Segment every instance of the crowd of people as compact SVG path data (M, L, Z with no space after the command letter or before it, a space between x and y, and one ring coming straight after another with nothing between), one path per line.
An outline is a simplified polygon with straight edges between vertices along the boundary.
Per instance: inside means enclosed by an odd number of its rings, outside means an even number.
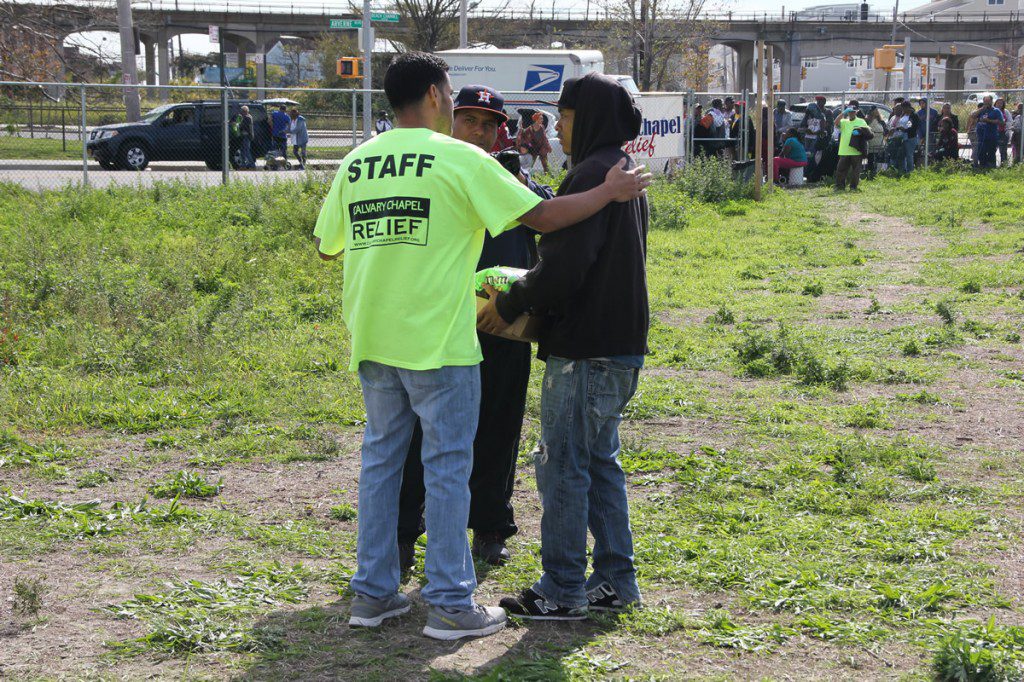
M824 96L816 96L813 101L800 103L802 111L792 111L785 100L778 100L773 112L762 106L761 119L763 130L768 131L769 115L775 129L774 140L763 139L760 152L765 163L771 153L773 160L773 180L778 183L784 174L795 168L802 168L805 179L813 182L832 176L838 189L857 187L862 169L870 175L888 169L900 174L908 174L923 163L926 154L930 162L964 162L983 169L1010 164L1021 158L1021 128L1024 121L1024 102L1011 109L1004 98L983 97L964 122L953 111L952 103L945 102L936 110L925 97L915 101L898 97L894 99L891 111L878 105L853 99L831 107ZM698 103L689 122L693 129L694 151L696 155L716 155L741 163L755 157L755 130L753 117L744 113L745 102L726 97L712 99L706 108Z

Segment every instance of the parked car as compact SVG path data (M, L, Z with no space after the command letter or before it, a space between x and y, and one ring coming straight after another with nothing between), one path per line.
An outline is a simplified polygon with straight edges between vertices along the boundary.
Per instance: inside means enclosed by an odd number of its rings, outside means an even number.
M971 104L978 104L983 102L984 98L988 96L992 97L993 101L999 98L999 94L989 91L984 92L972 93L967 96L965 102Z
M219 170L222 164L223 118L221 101L196 101L164 105L151 110L139 122L100 126L88 131L87 151L104 169L143 170L153 161L204 161L209 168ZM233 100L229 102L229 120L239 114L242 105L248 106L253 122L252 152L255 158L263 156L272 146L270 123L265 106L261 102ZM239 141L232 139L228 142L231 167L239 167L241 159Z

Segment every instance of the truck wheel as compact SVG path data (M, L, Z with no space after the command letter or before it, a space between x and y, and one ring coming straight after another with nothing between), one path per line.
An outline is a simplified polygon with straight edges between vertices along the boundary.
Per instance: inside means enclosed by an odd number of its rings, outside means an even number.
M148 166L150 159L150 153L147 146L143 143L139 141L128 141L121 146L118 153L118 166L125 170L131 170L142 171Z

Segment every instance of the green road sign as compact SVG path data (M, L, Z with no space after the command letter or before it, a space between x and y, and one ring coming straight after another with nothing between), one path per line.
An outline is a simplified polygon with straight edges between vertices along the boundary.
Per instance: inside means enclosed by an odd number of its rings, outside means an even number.
M357 29L362 28L363 22L357 19L352 20L348 19L330 19L329 29ZM396 23L400 21L400 14L389 12L377 12L371 14L371 22Z

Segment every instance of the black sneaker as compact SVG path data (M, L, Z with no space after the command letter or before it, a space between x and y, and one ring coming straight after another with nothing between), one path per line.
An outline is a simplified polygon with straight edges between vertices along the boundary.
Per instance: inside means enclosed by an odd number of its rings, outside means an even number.
M492 566L501 566L511 559L510 553L505 544L505 539L502 535L494 533L482 533L480 534L474 534L474 539L472 547L473 556Z
M597 612L620 612L625 610L629 606L622 601L612 586L609 583L605 582L587 591L587 595L589 603L589 610Z
M569 608L560 606L548 600L531 589L527 589L516 597L507 597L502 599L499 604L503 608L512 616L525 619L538 620L567 621L578 621L587 619L587 606Z
M415 542L402 542L401 540L398 544L400 565L400 570L404 573L410 571L413 567L415 563Z

